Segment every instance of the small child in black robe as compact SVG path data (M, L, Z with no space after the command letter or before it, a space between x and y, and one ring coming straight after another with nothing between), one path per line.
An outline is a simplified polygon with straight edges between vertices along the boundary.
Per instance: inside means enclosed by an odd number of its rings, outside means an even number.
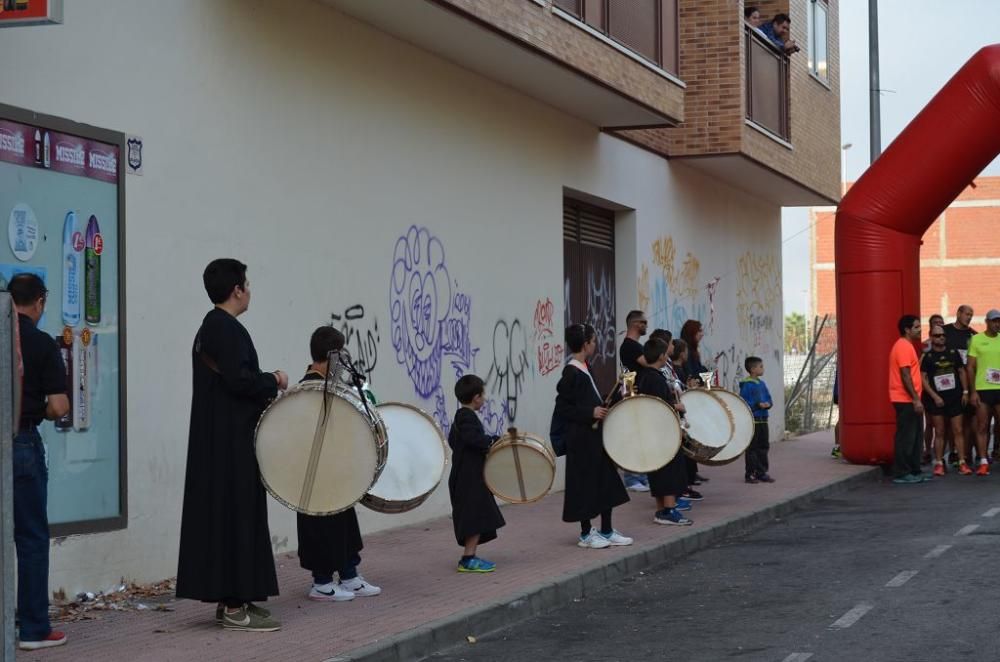
M454 529L457 543L465 548L458 566L458 572L493 572L496 564L476 556L477 545L496 539L497 530L506 524L492 493L487 488L484 477L484 468L487 451L497 438L486 434L482 424L476 413L484 405L485 397L484 381L471 373L460 378L455 385L455 393L461 406L456 413L449 435L449 445L452 450L452 466L448 483Z
M650 493L656 500L657 509L654 515L654 523L669 525L692 525L692 521L684 516L678 509L679 499L687 487L687 472L684 462L684 455L678 452L673 459L663 467L647 474L649 481ZM644 344L644 357L648 367L640 367L637 373L636 384L638 393L659 398L674 407L677 400L674 389L660 369L670 360L670 344L659 338L652 338Z
M312 572L314 582L307 598L317 601L348 601L356 597L368 597L380 594L381 588L366 581L356 570L361 561L360 552L363 546L356 510L352 507L334 515L316 516L297 513L298 554L301 567ZM325 381L329 367L328 363L330 352L343 349L345 342L344 334L328 325L315 329L310 341L310 353L313 361L302 381L314 380ZM334 571L339 575L339 583L334 583Z

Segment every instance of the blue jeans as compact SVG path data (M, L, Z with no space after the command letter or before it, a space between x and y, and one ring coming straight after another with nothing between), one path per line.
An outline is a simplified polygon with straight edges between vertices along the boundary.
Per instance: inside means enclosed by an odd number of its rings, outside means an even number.
M358 576L357 567L361 561L360 555L355 554L353 558L346 563L338 572L339 578L341 582L356 578ZM333 576L316 573L313 573L314 583L320 585L328 584L333 582Z
M47 484L48 476L43 445L37 431L17 433L13 447L13 463L14 483L13 487L14 535L17 558L17 609L20 627L20 637L22 641L38 641L46 638L51 631L48 612L49 530L47 516Z
M625 471L623 474L624 482L626 487L637 484L648 485L648 480L646 474L636 474Z

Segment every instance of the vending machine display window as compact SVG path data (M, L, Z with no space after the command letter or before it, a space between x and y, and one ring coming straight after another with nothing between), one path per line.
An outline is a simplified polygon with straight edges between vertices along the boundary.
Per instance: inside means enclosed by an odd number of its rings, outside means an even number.
M56 340L63 357L71 412L57 421L46 421L39 427L46 450L49 474L48 511L52 536L120 529L126 525L126 508L124 216L124 134L42 115L0 104L0 218L6 225L6 233L0 232L0 289L15 273L28 272L41 276L48 291L46 308L38 326Z

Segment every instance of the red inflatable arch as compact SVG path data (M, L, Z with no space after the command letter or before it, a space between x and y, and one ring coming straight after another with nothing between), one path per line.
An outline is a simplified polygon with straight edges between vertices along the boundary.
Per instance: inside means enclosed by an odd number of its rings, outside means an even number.
M888 351L898 337L897 322L901 314L920 314L919 255L922 234L971 181L1000 153L1000 44L984 47L969 60L890 145L842 199L836 215L835 238L838 345L840 361L840 387L841 445L844 458L858 464L885 464L893 462L894 412L888 400ZM1000 308L1000 286L997 304Z

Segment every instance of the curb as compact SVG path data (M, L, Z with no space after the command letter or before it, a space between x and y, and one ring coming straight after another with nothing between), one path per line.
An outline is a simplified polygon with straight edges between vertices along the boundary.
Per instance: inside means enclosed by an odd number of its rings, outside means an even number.
M849 477L806 490L756 512L732 518L652 548L639 550L610 562L573 573L503 598L377 641L357 649L329 658L323 662L405 662L422 659L434 653L463 643L467 635L484 636L595 592L626 577L670 560L681 558L726 538L745 534L773 520L794 512L815 501L847 490L861 483L878 479L882 472L876 467Z

